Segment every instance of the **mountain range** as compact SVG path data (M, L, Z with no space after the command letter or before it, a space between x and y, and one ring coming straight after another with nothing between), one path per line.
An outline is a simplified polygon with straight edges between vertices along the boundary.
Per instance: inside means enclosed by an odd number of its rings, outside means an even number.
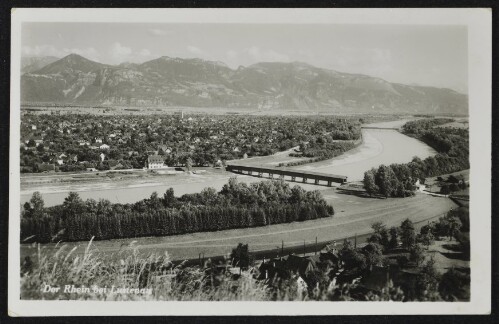
M379 78L358 74L351 74L320 68L301 62L284 63L274 62L265 62L232 69L221 62L192 59L173 58L165 56L139 64L129 63L110 65L95 62L76 54L71 54L63 58L43 58L24 60L21 79L21 102L52 103L153 107L158 106L215 107L249 109L322 111L337 112L433 113L438 114L468 114L468 96L449 89L391 83Z

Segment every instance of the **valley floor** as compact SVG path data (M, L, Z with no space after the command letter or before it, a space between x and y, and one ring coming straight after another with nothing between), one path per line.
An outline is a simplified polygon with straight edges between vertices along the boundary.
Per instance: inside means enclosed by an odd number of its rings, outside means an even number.
M151 237L98 241L92 245L96 252L115 254L120 251L138 246L140 251L147 253L161 253L168 252L172 260L195 259L202 253L205 257L227 255L239 242L249 244L250 251L279 249L283 240L285 247L302 245L304 241L308 244L315 242L316 236L319 242L336 240L341 242L345 238L370 233L372 223L380 221L389 226L399 226L404 219L409 218L420 227L430 221L442 216L449 210L458 206L449 199L420 194L409 198L390 198L386 199L370 198L344 192L335 188L330 188L322 192L326 200L334 206L335 210L334 217L304 222L299 222L244 229L237 229L214 232L206 232L164 237ZM31 245L21 245L21 257L35 253L38 249ZM77 245L76 253L83 253L89 242L67 243L69 249ZM59 248L52 244L42 246L43 250Z

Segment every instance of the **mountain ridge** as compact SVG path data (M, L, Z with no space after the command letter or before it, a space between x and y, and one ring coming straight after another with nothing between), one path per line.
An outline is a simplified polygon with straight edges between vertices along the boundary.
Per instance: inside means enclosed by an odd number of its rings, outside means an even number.
M187 59L164 56L141 63L122 63L118 65L111 65L95 62L76 54L71 54L38 69L24 73L21 78L21 101L26 102L44 102L113 105L215 107L240 108L256 108L260 109L349 111L353 112L370 111L426 113L468 113L468 96L451 89L393 83L379 78L361 74L351 74L321 68L302 62L261 62L232 69L222 62L204 60L197 58Z

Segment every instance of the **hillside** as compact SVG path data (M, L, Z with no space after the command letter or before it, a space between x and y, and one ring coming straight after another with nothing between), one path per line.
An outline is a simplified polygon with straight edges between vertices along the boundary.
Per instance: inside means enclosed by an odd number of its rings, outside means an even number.
M24 73L28 73L36 71L42 68L47 65L56 61L60 59L59 58L52 56L26 56L21 58L21 72Z
M407 85L391 83L381 79L364 75L342 73L315 67L305 63L296 62L288 63L260 63L234 70L223 63L198 59L187 59L163 57L139 64L124 63L114 66L93 62L74 53L34 71L30 69L21 78L21 98L23 102L46 102L111 105L217 107L277 110L317 110L333 112L363 112L370 111L392 113L408 112L412 113L467 114L468 109L467 96L448 89Z

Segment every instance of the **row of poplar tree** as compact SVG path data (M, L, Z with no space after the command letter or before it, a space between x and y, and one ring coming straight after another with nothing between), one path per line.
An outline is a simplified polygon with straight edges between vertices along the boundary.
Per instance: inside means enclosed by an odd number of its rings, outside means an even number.
M186 233L252 227L308 220L331 216L335 213L333 207L328 205L318 191L306 191L298 186L292 188L285 181L266 181L249 185L238 182L232 177L219 193L212 188L204 189L201 193L187 194L177 198L170 187L161 198L155 192L148 198L132 204L114 204L102 199L98 201L91 199L83 201L75 191L70 193L62 205L45 208L40 193L35 193L30 202L25 203L21 223L21 240L25 242L37 242L44 243L56 241L70 241L89 240L92 236L97 240L149 236L161 236L182 234Z

